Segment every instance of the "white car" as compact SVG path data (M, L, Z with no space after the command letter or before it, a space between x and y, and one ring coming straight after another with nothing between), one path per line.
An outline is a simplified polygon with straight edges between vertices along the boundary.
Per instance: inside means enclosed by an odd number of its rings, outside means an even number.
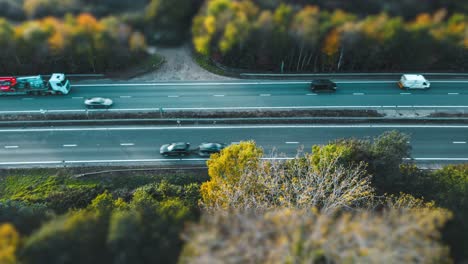
M430 87L430 82L426 80L424 76L419 74L403 74L400 80L397 84L402 89L429 89Z
M113 105L113 101L110 99L108 98L97 97L93 98L90 98L85 100L84 103L87 108L109 108Z

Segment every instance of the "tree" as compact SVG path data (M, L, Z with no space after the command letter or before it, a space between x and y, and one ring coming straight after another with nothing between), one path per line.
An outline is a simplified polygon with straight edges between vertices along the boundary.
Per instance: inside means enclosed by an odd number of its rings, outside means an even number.
M105 247L105 241L107 230L107 219L94 212L85 210L76 212L72 212L51 221L44 225L27 239L21 252L21 261L28 263L96 263L105 262L109 257L108 252Z
M212 211L221 209L228 210L251 210L262 212L272 208L317 208L325 212L332 212L344 208L351 209L361 207L371 206L374 198L374 192L370 184L370 180L362 166L345 167L339 164L339 157L334 157L322 162L319 166L313 166L315 156L308 155L285 162L276 160L260 160L262 152L253 142L243 143L239 145L230 146L217 156L212 157L208 162L210 181L201 186L202 201L205 209ZM246 164L242 160L247 156L252 156L253 161Z
M30 204L25 202L19 201L6 200L6 201L0 203L0 223L4 222L8 222L15 226L15 227L21 234L28 235L38 228L44 223L49 220L54 216L53 212L44 204Z
M440 229L450 217L450 213L442 209L406 209L402 210L392 209L385 210L381 213L361 212L334 214L323 214L316 210L280 209L261 214L237 212L229 215L221 212L204 216L199 224L192 225L184 235L187 241L179 263L347 263L405 263L409 262L428 263L440 263L449 262L448 248L440 242Z
M200 1L188 0L151 0L146 8L146 19L151 25L152 31L157 33L153 34L152 40L167 42L179 41L185 38L186 31L190 26L191 17L195 12L198 7Z
M253 171L257 167L261 157L263 154L263 150L257 147L253 141L249 141L230 146L222 150L221 153L212 155L210 159L207 161L208 169L208 173L210 177L210 181L203 183L200 190L203 203L208 207L215 207L219 206L224 208L230 205L226 202L230 199L226 196L236 191L235 189L237 184L242 184L244 173L250 170ZM256 186L250 186L250 188L254 188Z
M20 241L20 237L18 233L12 224L8 223L1 223L0 226L0 263L5 264L13 264L17 263L16 252L19 246Z

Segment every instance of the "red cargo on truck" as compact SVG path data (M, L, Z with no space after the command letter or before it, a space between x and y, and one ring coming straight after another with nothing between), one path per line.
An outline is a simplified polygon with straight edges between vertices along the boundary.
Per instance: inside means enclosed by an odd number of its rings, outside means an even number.
M13 87L16 85L17 81L15 77L0 77L0 90L3 91L7 92L8 91Z

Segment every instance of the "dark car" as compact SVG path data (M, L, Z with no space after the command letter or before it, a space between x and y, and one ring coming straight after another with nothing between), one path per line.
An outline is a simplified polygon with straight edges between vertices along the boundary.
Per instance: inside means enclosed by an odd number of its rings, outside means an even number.
M178 142L176 143L166 144L161 146L160 150L160 154L164 156L182 156L189 155L190 153L190 143L186 142Z
M93 108L91 109L98 108L103 108L107 109L111 107L113 105L113 101L110 99L108 98L96 97L94 98L86 99L84 102L87 108Z
M311 82L311 90L316 93L327 92L335 92L337 87L336 83L328 79L316 79Z
M202 143L201 145L200 143L198 150L198 154L201 156L209 156L214 153L218 153L223 149L227 146L226 145L222 143Z

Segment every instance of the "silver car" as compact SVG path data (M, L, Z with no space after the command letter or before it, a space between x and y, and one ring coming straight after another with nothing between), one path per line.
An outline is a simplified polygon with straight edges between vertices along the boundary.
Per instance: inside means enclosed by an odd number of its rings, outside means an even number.
M113 101L111 99L107 98L97 97L93 97L95 98L90 98L85 100L84 103L87 108L93 108L91 109L99 108L103 108L107 109L111 107L113 105Z

